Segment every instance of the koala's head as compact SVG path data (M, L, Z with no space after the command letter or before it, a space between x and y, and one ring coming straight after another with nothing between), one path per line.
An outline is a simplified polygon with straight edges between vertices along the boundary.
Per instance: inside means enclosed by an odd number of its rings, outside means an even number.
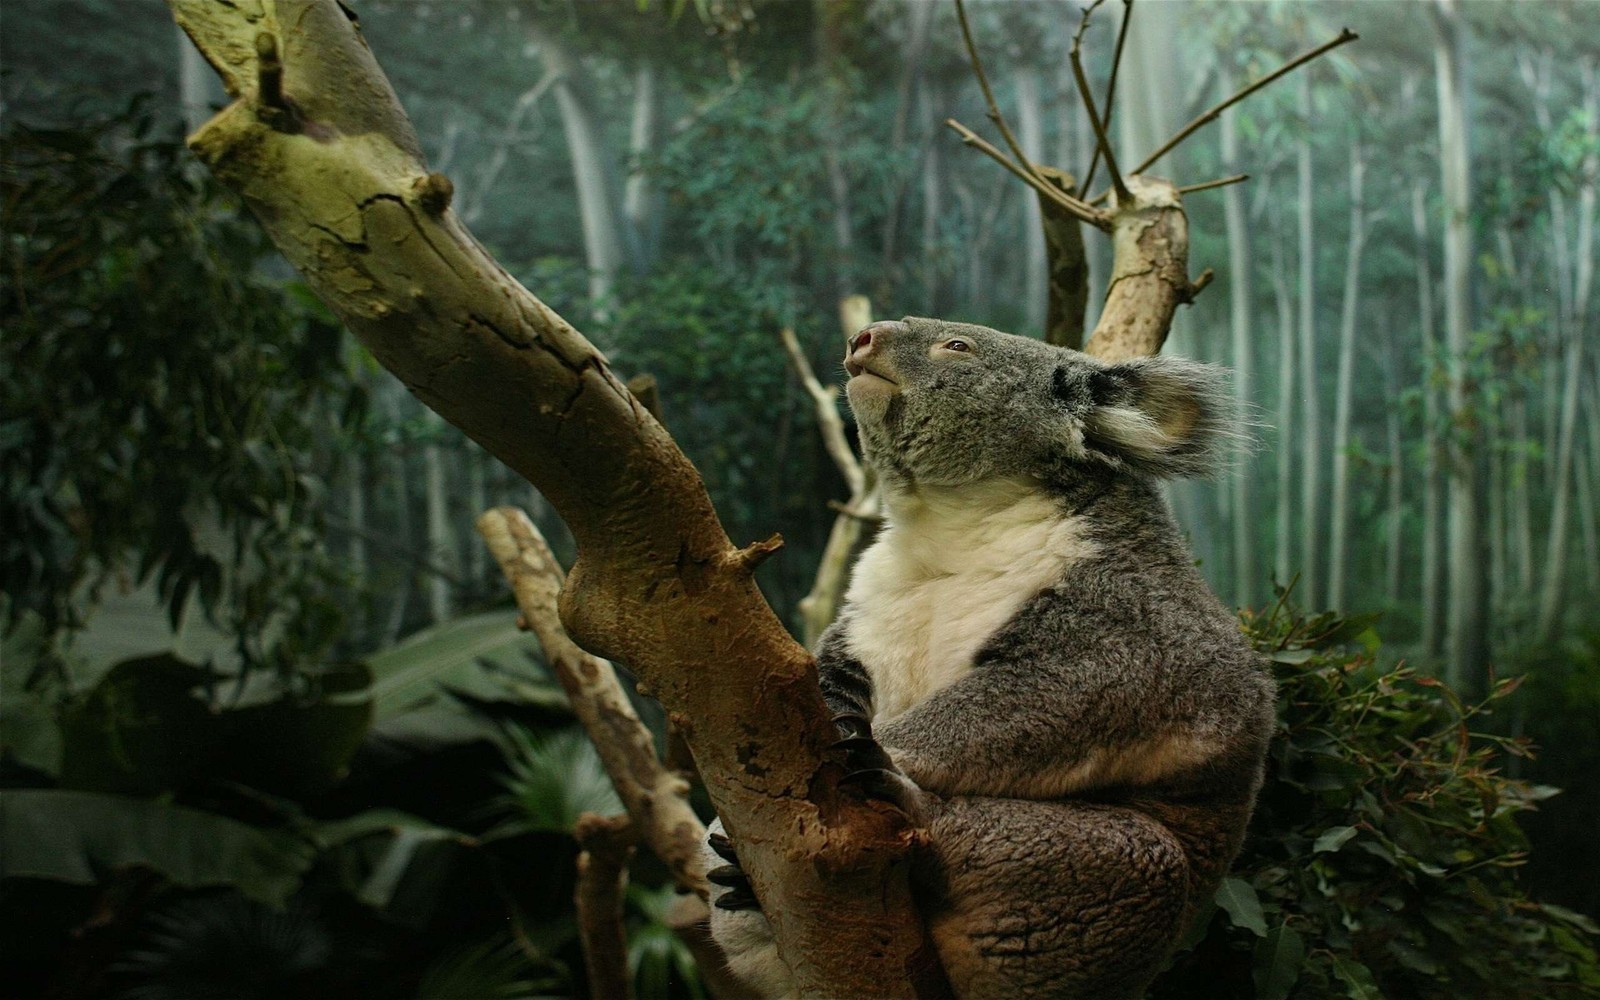
M1091 465L1151 476L1194 476L1216 471L1232 433L1223 370L1199 363L1157 355L1111 365L1075 351L973 325L910 317L871 325L847 341L848 399L857 419L866 457L884 475L904 482L950 486L997 476L1032 476L1048 481L1074 480Z

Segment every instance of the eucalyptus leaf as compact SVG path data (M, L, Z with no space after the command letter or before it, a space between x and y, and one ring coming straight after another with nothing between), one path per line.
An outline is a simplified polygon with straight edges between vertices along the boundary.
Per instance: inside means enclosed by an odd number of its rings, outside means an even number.
M1253 955L1252 972L1256 990L1256 1000L1284 1000L1299 977L1306 953L1304 943L1299 934L1285 925L1278 925L1257 943Z
M1215 901L1229 916L1231 922L1234 926L1244 928L1261 937L1266 937L1267 929L1261 903L1255 890L1247 881L1234 877L1226 877L1215 892Z

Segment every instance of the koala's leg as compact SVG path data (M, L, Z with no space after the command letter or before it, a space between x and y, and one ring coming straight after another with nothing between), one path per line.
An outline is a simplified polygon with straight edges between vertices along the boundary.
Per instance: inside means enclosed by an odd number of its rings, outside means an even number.
M1058 1000L1136 1000L1160 969L1185 924L1189 880L1185 855L1176 838L1155 820L1126 807L1071 801L959 798L944 803L930 822L925 869L920 861L916 882L929 896L924 906L930 930L955 991L964 1000L1047 998Z
M778 954L770 926L758 906L754 905L747 885L713 883L711 887L710 934L726 958L729 971L756 996L770 1000L785 1000L799 996L791 972ZM706 870L710 872L737 866L737 859L728 857L730 853L720 819L710 825L708 841L703 853ZM711 838L719 838L719 849ZM737 878L723 880L737 883Z

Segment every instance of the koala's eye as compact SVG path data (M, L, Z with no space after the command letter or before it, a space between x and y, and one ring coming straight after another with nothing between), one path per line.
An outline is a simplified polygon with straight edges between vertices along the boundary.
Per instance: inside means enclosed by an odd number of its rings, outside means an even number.
M945 349L960 352L971 352L971 347L966 341L958 339L953 339L946 342L943 346Z

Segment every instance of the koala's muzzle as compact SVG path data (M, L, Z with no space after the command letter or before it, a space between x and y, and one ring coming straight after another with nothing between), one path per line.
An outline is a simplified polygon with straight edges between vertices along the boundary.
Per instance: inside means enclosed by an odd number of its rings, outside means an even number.
M881 321L869 325L848 340L845 366L849 375L853 378L866 372L893 383L886 356L889 344L893 338L907 336L910 331L906 323L899 321Z

